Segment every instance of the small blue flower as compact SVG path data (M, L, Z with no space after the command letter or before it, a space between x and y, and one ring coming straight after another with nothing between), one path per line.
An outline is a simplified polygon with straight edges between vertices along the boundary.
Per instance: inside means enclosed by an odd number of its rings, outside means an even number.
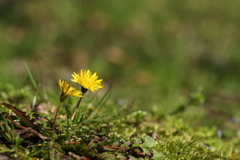
M222 136L222 130L218 129L217 131L217 135L220 139Z
M212 151L216 150L215 149L215 148L211 146L208 148Z
M231 117L230 120L232 123L237 123L237 121L238 121L236 117Z

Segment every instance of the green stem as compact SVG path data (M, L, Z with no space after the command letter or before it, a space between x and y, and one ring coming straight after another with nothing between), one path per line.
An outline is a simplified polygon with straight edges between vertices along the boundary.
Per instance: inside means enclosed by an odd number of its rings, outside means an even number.
M71 117L71 120L73 120L75 116L81 101L83 97L80 97L77 104L76 103L75 109Z
M58 114L60 109L61 103L60 103L55 114L52 126L52 138L53 136L55 131L56 121Z

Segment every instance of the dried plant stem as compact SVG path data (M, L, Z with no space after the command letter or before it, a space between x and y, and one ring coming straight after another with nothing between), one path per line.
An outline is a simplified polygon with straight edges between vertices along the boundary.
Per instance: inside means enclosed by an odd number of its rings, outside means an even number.
M75 116L81 101L83 97L80 97L77 104L76 105L73 113L71 117L71 120L73 120Z
M52 138L53 136L55 131L56 121L58 114L60 109L61 103L60 103L55 114L52 126Z

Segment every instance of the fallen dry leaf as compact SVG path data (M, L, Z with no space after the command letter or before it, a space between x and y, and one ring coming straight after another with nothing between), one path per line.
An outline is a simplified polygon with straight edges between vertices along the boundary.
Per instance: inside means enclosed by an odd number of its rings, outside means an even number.
M7 102L2 102L4 103L0 103L0 105L3 105L8 108L12 110L16 115L20 117L21 121L25 123L27 127L30 127L37 131L38 131L37 127L36 127L32 121L31 121L29 117L25 115L25 112L23 112L15 107L11 105L6 103Z

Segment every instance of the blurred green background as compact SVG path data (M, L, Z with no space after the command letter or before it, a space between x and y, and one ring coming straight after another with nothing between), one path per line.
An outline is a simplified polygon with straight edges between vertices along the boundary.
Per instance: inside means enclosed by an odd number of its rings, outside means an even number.
M77 72L81 69L89 69L93 72L97 72L100 78L104 79L105 90L98 92L105 92L109 85L113 84L111 96L113 100L123 99L127 101L132 99L141 108L152 108L156 112L170 112L177 108L179 104L183 103L190 93L201 87L206 98L207 107L217 107L229 116L235 116L239 114L240 87L239 82L240 56L240 22L239 1L235 1L181 0L172 1L166 0L128 0L114 1L110 0L96 1L73 0L31 1L24 0L20 1L9 0L0 2L0 61L1 85L8 83L14 83L21 87L30 83L24 63L28 65L31 70L39 80L39 74L47 87L54 87L57 92L57 79L71 79L71 72Z

